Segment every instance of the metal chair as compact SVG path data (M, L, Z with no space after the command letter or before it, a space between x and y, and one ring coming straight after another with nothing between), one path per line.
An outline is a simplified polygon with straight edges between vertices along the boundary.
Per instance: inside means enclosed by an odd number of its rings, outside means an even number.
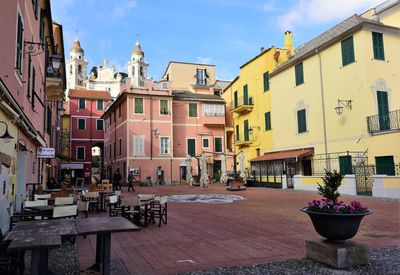
M149 211L150 219L154 224L157 218L158 220L158 226L160 227L162 222L167 225L167 205L168 197L166 196L161 196L159 200L160 201L154 201L151 203Z

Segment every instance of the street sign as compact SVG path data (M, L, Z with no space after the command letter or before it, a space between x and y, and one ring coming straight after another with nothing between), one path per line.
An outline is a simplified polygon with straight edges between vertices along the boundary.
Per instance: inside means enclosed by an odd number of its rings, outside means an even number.
M37 149L37 158L55 158L55 148L49 148L41 147Z

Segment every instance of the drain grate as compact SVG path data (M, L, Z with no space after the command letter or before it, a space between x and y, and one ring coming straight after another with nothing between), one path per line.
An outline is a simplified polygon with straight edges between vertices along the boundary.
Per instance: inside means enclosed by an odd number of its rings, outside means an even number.
M177 263L188 263L195 264L195 262L191 259L180 259L182 260L177 260Z

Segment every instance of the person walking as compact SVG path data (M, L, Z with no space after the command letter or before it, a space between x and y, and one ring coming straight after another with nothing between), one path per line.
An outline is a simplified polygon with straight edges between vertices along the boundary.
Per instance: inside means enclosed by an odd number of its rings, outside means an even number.
M113 188L114 192L116 190L121 190L121 185L120 180L121 182L121 176L119 172L119 168L117 168L117 169L113 176Z
M129 185L128 187L128 191L129 193L131 188L133 193L135 191L133 186L133 182L134 178L133 171L130 171L128 177L128 181Z

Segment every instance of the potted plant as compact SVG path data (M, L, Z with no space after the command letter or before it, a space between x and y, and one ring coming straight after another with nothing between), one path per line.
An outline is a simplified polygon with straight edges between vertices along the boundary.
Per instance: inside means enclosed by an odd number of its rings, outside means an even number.
M310 217L317 233L324 237L329 241L338 242L342 242L355 236L358 230L361 221L363 217L372 213L369 209L361 205L360 201L353 201L349 204L346 204L342 201L337 201L340 195L338 189L342 182L343 177L334 170L334 172L326 171L325 176L322 178L324 183L323 185L318 184L318 193L324 197L320 200L314 200L308 203L308 207L301 208L301 211L307 213Z

